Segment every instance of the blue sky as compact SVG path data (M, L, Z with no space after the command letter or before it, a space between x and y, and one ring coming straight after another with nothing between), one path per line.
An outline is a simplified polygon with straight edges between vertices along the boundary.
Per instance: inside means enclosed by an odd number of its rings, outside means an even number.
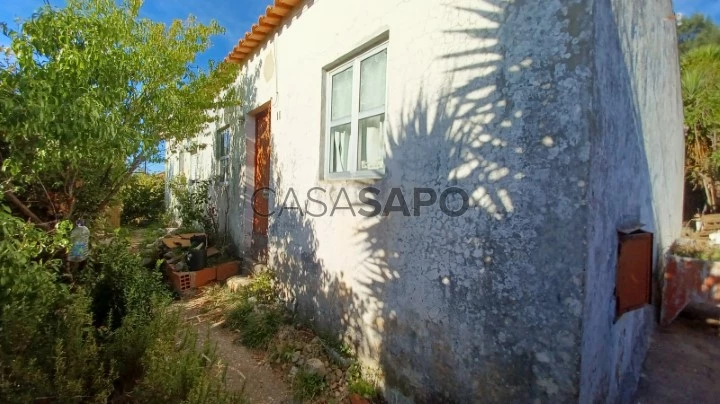
M674 7L675 11L686 15L690 15L696 13L700 13L708 15L717 23L720 23L720 0L674 0Z
M198 64L205 67L208 59L222 60L232 48L240 37L257 21L258 16L264 13L265 9L272 1L268 0L146 0L141 10L142 16L158 21L170 22L176 19L185 19L189 14L197 17L200 22L206 23L213 19L217 20L226 30L226 34L214 37L211 49L198 58ZM43 5L43 0L0 0L0 20L8 23L14 28L18 27L14 20L29 18L36 9ZM61 6L65 5L65 0L48 0L52 6ZM0 36L0 44L5 44L6 40Z

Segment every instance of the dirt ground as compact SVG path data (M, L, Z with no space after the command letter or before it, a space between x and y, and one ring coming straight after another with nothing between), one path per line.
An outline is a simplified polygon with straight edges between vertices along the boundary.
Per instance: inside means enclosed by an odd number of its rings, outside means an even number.
M637 404L683 403L704 404L720 404L720 330L717 319L708 319L701 313L684 313L668 327L660 327L654 334L641 377L635 402Z
M190 300L180 303L184 306L186 321L196 329L199 335L199 343L203 343L208 336L216 345L218 357L228 366L226 380L228 389L235 392L241 392L248 402L265 404L278 403L293 403L292 396L290 389L281 376L274 371L268 363L264 362L264 356L234 342L237 337L235 333L222 327L215 321L217 317L200 315L200 311L197 306L198 300Z

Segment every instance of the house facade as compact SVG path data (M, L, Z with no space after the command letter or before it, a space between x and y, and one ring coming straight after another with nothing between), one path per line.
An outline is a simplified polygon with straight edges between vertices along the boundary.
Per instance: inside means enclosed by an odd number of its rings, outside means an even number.
M655 319L652 303L617 315L618 228L635 225L652 234L652 279L661 279L663 254L680 232L684 144L675 29L671 1L573 0L522 2L491 0L276 0L227 58L243 66L236 84L245 92L244 108L217 112L217 122L195 140L204 147L167 155L168 178L180 174L216 181L212 191L222 228L242 255L267 262L283 286L288 303L306 321L353 344L366 366L376 370L389 401L446 402L629 402L635 389Z

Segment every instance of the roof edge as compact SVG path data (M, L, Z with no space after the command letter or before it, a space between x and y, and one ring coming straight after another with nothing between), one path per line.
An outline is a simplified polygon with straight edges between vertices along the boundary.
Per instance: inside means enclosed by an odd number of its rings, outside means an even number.
M224 59L225 62L240 64L244 63L254 51L258 47L266 42L269 35L291 15L293 10L300 4L302 0L274 0L273 4L267 7L264 15L259 16L257 23L253 24L251 28Z

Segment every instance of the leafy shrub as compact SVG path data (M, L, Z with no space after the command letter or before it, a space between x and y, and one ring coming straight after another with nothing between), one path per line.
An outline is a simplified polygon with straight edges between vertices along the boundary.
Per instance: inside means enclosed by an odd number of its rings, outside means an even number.
M2 267L0 274L0 402L31 402L40 397L48 397L55 401L72 401L76 397L84 397L86 401L103 401L111 392L113 373L102 358L101 351L94 338L94 330L89 312L90 299L82 289L72 292L68 285L61 282L62 261L58 258L66 246L66 237L70 226L63 222L54 233L50 235L10 215L8 208L0 207L0 260Z
M185 176L179 175L172 180L170 184L170 188L174 201L174 205L179 220L182 226L187 228L198 227L203 227L205 220L206 211L208 202L208 193L209 183L205 182L201 182L194 184L190 184Z
M86 278L86 282L91 289L93 298L93 313L96 325L107 325L114 329L119 327L126 314L131 313L141 321L149 319L153 313L154 308L162 305L170 300L170 294L162 282L162 275L160 271L151 271L143 267L141 256L130 252L129 243L123 239L115 238L106 246L101 245L95 250L89 264L91 280Z
M228 403L238 401L224 390L223 372L211 349L197 347L195 335L170 308L167 289L162 286L159 272L146 269L140 265L139 258L128 252L128 243L117 237L106 246L98 245L93 249L90 261L82 273L70 285L60 277L63 271L62 258L67 242L68 224L63 223L50 235L10 215L9 210L0 206L0 350L0 402L21 403L38 401L65 402L91 402L126 401L155 402Z
M144 334L152 336L151 343L147 346L141 361L144 373L132 392L132 397L142 402L150 402L227 403L239 403L240 398L225 391L224 382L226 367L219 363L213 346L206 341L202 346L198 346L197 334L183 323L178 315L166 309L163 314L155 317L152 322L144 326ZM119 340L120 344L133 343L133 340Z
M120 193L120 198L123 204L122 217L123 223L130 224L145 225L157 222L162 220L165 209L165 179L163 174L150 174L138 173L133 175L130 179L123 187Z

